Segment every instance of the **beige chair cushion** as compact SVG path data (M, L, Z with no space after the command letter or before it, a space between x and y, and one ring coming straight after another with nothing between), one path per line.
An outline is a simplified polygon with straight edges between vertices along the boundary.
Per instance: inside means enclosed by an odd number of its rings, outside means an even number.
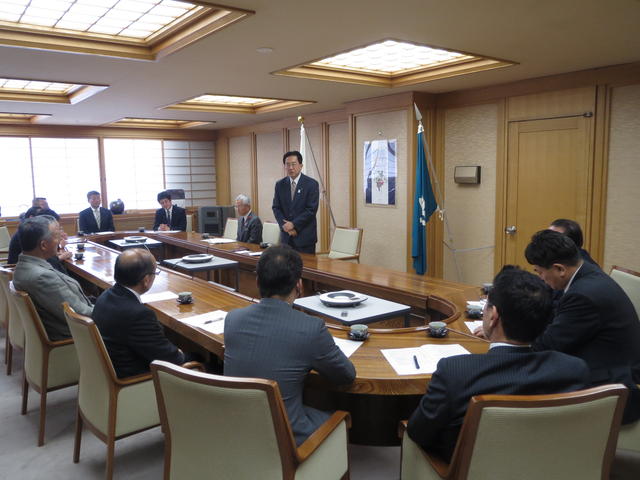
M315 480L340 479L347 472L348 466L348 455L346 445L346 441L347 435L345 422L342 422L325 440L317 450L297 468L295 480Z
M403 436L402 445L402 454L401 465L402 479L411 480L415 479L426 480L441 480L441 478L431 466L422 450L420 446L413 441L405 431Z
M0 226L0 252L8 252L9 249L10 239L11 238L9 234L8 229L6 226Z
M358 248L361 231L354 229L345 229L338 227L335 230L332 241L330 251L329 258L341 258L338 256L331 256L340 254L344 257L358 254Z
M235 218L228 218L225 227L223 237L226 238L235 240L237 238L238 220Z
M621 426L618 438L617 448L621 449L632 450L636 452L640 452L640 420L631 424Z
M262 241L270 244L275 245L279 243L280 239L280 228L278 224L273 222L264 222L263 224Z
M639 317L640 317L640 276L630 274L621 270L613 269L610 275L621 287L629 297L631 300Z

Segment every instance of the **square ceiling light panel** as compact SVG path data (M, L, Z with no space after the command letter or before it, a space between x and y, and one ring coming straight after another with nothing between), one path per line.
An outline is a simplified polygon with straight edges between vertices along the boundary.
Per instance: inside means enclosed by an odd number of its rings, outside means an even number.
M310 101L249 97L223 95L205 94L200 96L174 104L164 107L170 109L213 112L222 113L239 113L256 114L267 113L297 107L303 105L311 104L316 102Z
M205 1L190 2L170 0L1 0L0 5L0 44L22 47L149 60L155 60L171 53L250 15L255 12L215 4Z
M101 85L94 85L26 79L0 78L0 101L13 101L68 104L75 104L107 88L107 86Z
M106 124L109 126L135 128L151 128L174 129L192 128L194 127L212 124L216 122L206 121L176 120L168 119L158 119L136 118L126 117L117 121Z
M0 112L0 124L33 124L39 122L40 120L50 116L51 115L46 114L24 113L16 113Z
M473 54L391 39L387 39L362 47L358 47L345 52L278 71L272 73L279 75L387 87L406 86L445 78L514 65L514 62L486 57Z

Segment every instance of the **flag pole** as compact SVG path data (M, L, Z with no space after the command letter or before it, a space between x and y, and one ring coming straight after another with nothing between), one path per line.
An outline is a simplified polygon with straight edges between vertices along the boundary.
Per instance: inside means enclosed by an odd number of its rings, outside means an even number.
M301 149L306 153L306 144L308 143L312 159L316 170L318 174L318 179L320 187L321 192L330 215L330 218L333 224L334 228L337 226L335 219L329 200L327 196L322 174L319 169L313 150L304 126L304 119L302 116L298 116L297 119L301 126Z
M448 242L443 242L452 252L454 264L457 276L457 280L460 281L462 277L456 255L453 238L444 205L444 199L441 190L439 179L436 172L429 147L426 139L426 135L422 122L422 115L416 104L414 103L415 114L419 124L419 130L421 126L423 130L422 140L423 142L423 147L426 153L427 161L427 165L432 174L436 188L435 196L436 195L437 212L440 219L445 225L446 234L448 238ZM424 228L426 229L426 224Z

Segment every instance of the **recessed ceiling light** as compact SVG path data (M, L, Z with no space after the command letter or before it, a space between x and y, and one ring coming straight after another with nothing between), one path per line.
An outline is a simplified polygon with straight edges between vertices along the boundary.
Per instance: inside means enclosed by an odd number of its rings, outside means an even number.
M216 123L211 121L174 120L172 119L158 119L138 118L126 117L120 120L106 124L110 126L136 128L173 128L177 129L190 128Z
M378 42L276 72L274 74L369 85L390 87L410 85L463 74L513 65L515 63L472 54L390 39Z
M291 100L270 98L248 97L209 94L205 94L181 102L164 107L170 109L217 112L222 113L240 113L259 114L282 110L316 102L311 101Z
M14 101L37 102L52 103L75 104L107 88L107 86L101 85L94 85L66 82L57 82L26 79L0 78L0 100L7 101Z
M31 124L36 123L45 118L52 115L46 114L24 113L18 113L0 112L0 123L5 124Z

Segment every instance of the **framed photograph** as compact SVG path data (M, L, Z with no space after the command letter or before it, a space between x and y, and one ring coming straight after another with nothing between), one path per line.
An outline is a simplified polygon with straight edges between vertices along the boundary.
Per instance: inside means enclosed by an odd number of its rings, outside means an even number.
M364 153L363 184L364 188L365 204L378 205L395 205L396 182L397 170L397 139L389 140L377 140L364 142Z

